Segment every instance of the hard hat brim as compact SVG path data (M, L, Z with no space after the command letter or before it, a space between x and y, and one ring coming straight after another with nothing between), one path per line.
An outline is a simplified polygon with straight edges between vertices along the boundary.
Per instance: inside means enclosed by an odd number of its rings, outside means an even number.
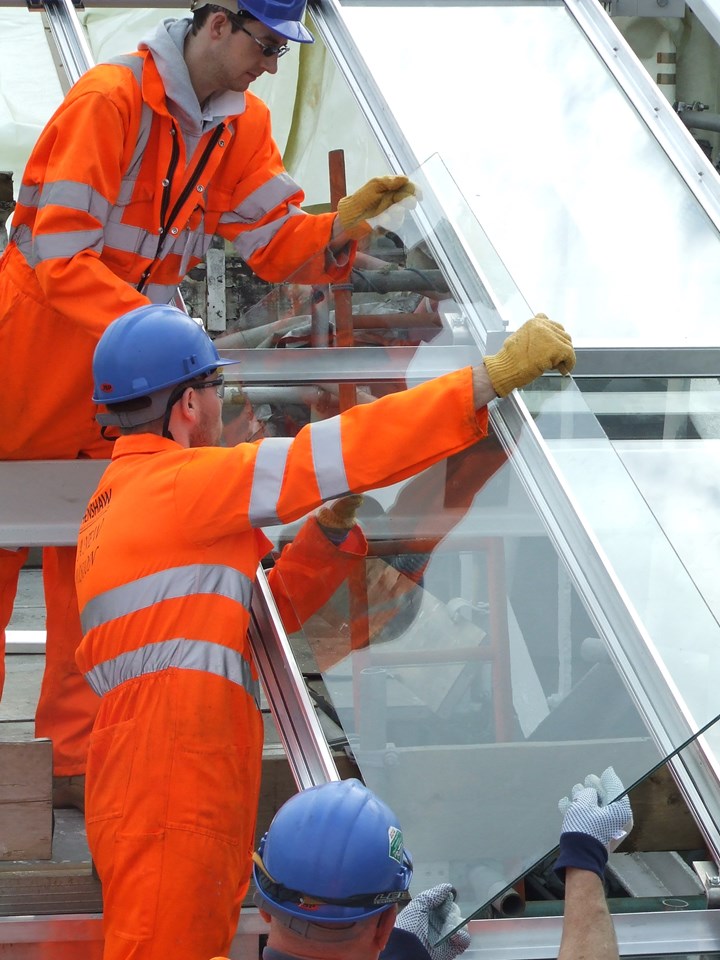
M261 15L249 8L248 12L260 22L288 40L301 43L315 43L315 38L300 21L269 17ZM237 13L243 8L243 4L237 0L193 0L190 7L191 13L209 3L213 3L224 8L233 13Z
M258 20L281 36L291 41L302 43L314 43L314 37L300 21L277 20L267 17L263 17Z

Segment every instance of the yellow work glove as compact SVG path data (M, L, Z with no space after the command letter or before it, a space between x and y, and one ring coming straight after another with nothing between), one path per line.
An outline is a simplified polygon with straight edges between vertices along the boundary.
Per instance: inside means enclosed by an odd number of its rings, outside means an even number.
M338 219L345 233L353 239L359 239L372 231L373 225L367 222L386 212L392 206L415 196L417 187L405 176L380 176L371 179L354 193L339 200L337 206Z
M497 396L504 397L517 387L525 386L546 371L555 369L565 376L571 372L575 364L575 355L571 338L562 325L549 319L543 314L537 314L508 337L497 354L485 357L484 363Z
M327 502L320 507L316 515L316 519L320 525L329 529L340 530L349 530L356 524L356 513L364 499L362 495L351 494L336 500Z

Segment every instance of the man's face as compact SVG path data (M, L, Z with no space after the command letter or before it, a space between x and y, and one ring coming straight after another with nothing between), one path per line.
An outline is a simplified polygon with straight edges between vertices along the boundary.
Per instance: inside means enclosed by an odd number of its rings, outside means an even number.
M257 20L242 21L240 29L232 31L230 20L226 18L223 36L217 51L218 89L232 90L236 92L243 92L256 80L266 72L273 74L277 73L278 52L270 52L267 56L265 50L280 51L285 45L285 39Z
M190 434L189 442L190 448L219 445L223 431L222 412L223 402L219 392L222 387L208 386L209 387L195 390L198 413L197 420ZM208 376L208 379L216 379L220 377L218 371Z

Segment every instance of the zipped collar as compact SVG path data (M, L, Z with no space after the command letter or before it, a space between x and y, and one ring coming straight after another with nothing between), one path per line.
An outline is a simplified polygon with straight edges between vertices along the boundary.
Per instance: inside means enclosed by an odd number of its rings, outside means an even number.
M150 433L143 433L120 436L115 442L111 458L115 460L127 456L162 453L176 452L186 449L175 441Z

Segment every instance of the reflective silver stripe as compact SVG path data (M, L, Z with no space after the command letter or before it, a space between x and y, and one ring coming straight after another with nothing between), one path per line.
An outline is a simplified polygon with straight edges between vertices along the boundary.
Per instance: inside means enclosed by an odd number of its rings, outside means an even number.
M38 261L34 252L31 229L25 224L20 224L16 227L13 227L9 233L9 239L14 241L19 251L25 259L29 266L34 269Z
M255 463L249 507L249 520L253 526L273 525L280 523L277 508L282 488L290 446L293 441L289 438L273 438L264 440L259 444ZM314 470L321 497L325 499L343 495L349 491L349 485L343 458L340 418L335 417L314 423L310 427L310 444Z
M107 248L138 255L153 260L158 246L158 234L141 227L137 227L122 223L118 218L122 213L121 208L114 208L105 232L106 244ZM184 230L178 233L165 248L161 260L171 255L189 258L194 257L201 261L209 248L214 235L204 233L201 224L196 231Z
M122 216L123 208L114 207L105 231L106 246L111 249L117 250L127 253L136 254L150 260L154 258L158 243L158 234L149 232L146 228L132 226L119 222L118 218Z
M300 191L299 185L286 172L275 176L263 184L241 202L236 208L223 214L220 219L220 223L226 223L230 224L239 222L244 224L255 223L262 219L272 210L289 199Z
M343 458L341 431L341 421L338 416L314 423L310 426L313 463L320 493L323 498L342 496L349 491L349 485Z
M177 285L149 284L143 288L143 293L151 302L164 304L172 301L177 291Z
M293 442L291 438L270 438L262 441L258 446L255 462L249 508L249 518L252 526L262 526L280 523L277 511L277 505L281 490L290 446Z
M122 209L131 201L137 180L138 174L149 140L153 119L153 112L147 103L143 102L139 127L133 155L127 168L123 174L123 178L115 205L115 220L122 214Z
M45 183L42 188L39 205L42 208L51 204L68 208L73 210L87 212L103 223L107 219L111 204L102 195L87 184L71 181L56 181L51 183Z
M124 54L112 58L104 62L109 65L116 65L129 67L139 85L141 81L144 62L144 58L129 54Z
M38 235L32 245L35 263L57 258L71 258L81 251L92 250L101 253L103 249L103 230L99 228L94 230L87 230Z
M216 594L239 602L248 610L252 596L252 581L238 570L220 565L191 564L186 566L167 569L138 579L100 594L86 604L81 613L81 622L84 633L109 621L151 606L164 600L200 594Z
M255 229L243 232L232 241L238 255L247 261L256 250L264 248L274 237L285 223L293 216L304 215L303 211L296 207L290 207L287 215Z
M196 230L192 231L187 228L174 237L164 256L172 253L188 260L192 258L202 259L206 254L214 235L205 233L203 229L203 224L199 224Z
M258 702L259 696L259 683L253 679L250 665L240 653L217 643L183 638L177 638L147 645L96 665L84 676L92 688L100 697L124 682L144 675L174 668L200 671L220 676L242 687Z
M40 188L36 185L29 185L21 184L18 194L18 203L28 207L38 207L40 200Z

